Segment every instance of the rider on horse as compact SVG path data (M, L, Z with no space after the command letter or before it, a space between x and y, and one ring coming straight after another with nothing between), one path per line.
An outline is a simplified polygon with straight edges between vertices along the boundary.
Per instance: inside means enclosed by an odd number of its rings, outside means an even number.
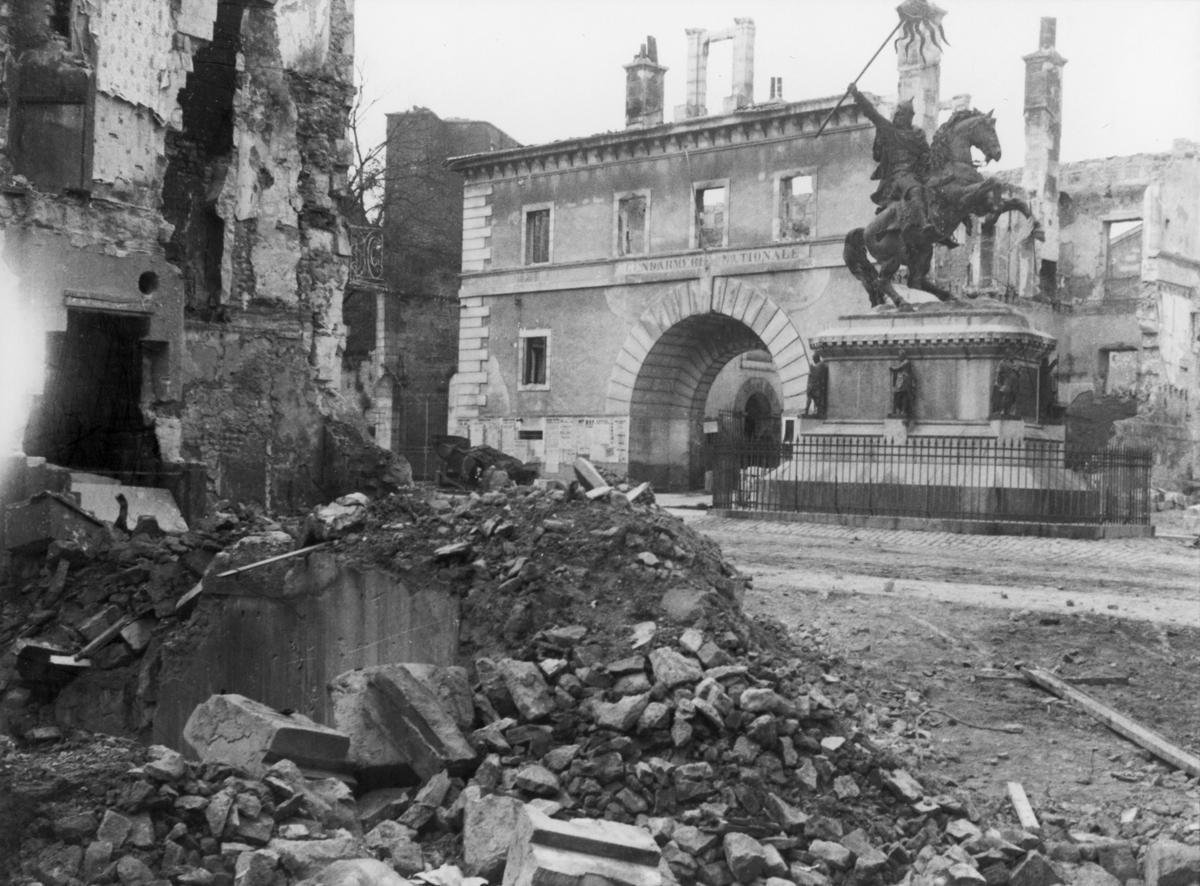
M848 89L859 109L876 126L876 138L872 155L879 164L872 178L882 180L872 197L881 211L893 203L900 202L902 208L901 225L905 232L914 231L936 238L937 233L929 218L924 179L928 171L930 149L925 132L913 124L915 113L911 99L898 105L891 122L879 113L871 102L852 83Z

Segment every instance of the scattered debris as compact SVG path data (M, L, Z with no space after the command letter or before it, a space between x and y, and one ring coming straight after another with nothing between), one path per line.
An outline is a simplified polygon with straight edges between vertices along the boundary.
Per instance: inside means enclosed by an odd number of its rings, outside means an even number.
M1074 702L1095 719L1164 760L1193 776L1200 777L1200 759L1167 741L1161 737L1042 669L1021 668L1022 672L1030 681L1060 697Z

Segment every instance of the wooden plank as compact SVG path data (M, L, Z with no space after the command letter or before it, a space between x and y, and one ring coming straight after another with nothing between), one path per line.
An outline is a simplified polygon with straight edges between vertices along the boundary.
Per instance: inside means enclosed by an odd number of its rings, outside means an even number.
M322 542L275 556L240 567L220 573L215 577L223 578L296 556L324 547L329 542Z
M1022 828L1030 833L1039 834L1041 829L1037 818L1022 786L1019 782L1008 782L1007 787L1009 796Z
M112 640L129 624L135 620L135 615L127 615L110 626L73 656L76 661L85 659Z
M1041 669L1020 668L1022 672L1032 682L1062 698L1072 701L1084 709L1095 719L1159 757L1191 775L1200 777L1200 759L1167 741L1160 736L1051 674Z

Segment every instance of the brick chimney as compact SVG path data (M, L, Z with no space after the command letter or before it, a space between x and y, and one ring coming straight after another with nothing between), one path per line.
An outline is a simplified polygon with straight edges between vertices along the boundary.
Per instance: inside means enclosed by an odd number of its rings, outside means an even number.
M940 63L943 51L926 35L925 40L915 37L899 40L896 47L898 70L898 100L902 102L912 99L915 113L914 124L925 131L928 138L932 138L937 129L940 106ZM931 24L939 29L946 11L929 2Z
M1034 215L1042 224L1046 240L1036 246L1036 266L1032 254L1023 262L1021 283L1030 282L1025 291L1031 295L1036 291L1048 298L1054 297L1059 255L1058 180L1062 106L1062 70L1067 61L1055 49L1056 18L1041 18L1038 51L1023 57L1026 67L1024 112L1026 149L1022 185L1030 195Z
M627 73L626 104L626 129L634 129L651 127L663 123L663 102L666 67L658 65L656 42L654 36L648 36L646 43L641 46L639 53L631 63L624 66Z

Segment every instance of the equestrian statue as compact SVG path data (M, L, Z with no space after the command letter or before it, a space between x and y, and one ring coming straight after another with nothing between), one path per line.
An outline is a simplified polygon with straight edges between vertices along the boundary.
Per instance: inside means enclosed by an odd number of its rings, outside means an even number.
M866 287L872 307L884 304L887 298L900 307L908 305L892 284L892 278L902 265L908 269L908 287L931 293L944 302L955 297L929 280L934 245L957 246L952 235L962 223L970 230L972 216L982 218L984 227L993 226L1001 214L1015 210L1032 219L1030 205L1020 198L1002 196L1003 182L980 173L972 158L971 147L978 148L987 162L1001 159L1001 150L992 114L971 109L956 111L936 132L930 145L922 129L913 125L914 112L911 100L900 104L890 121L852 83L848 90L861 112L876 126L874 158L879 164L873 177L881 182L872 197L878 208L876 216L866 227L853 229L846 237L843 254L846 267ZM1044 233L1035 218L1030 237L1043 241Z

